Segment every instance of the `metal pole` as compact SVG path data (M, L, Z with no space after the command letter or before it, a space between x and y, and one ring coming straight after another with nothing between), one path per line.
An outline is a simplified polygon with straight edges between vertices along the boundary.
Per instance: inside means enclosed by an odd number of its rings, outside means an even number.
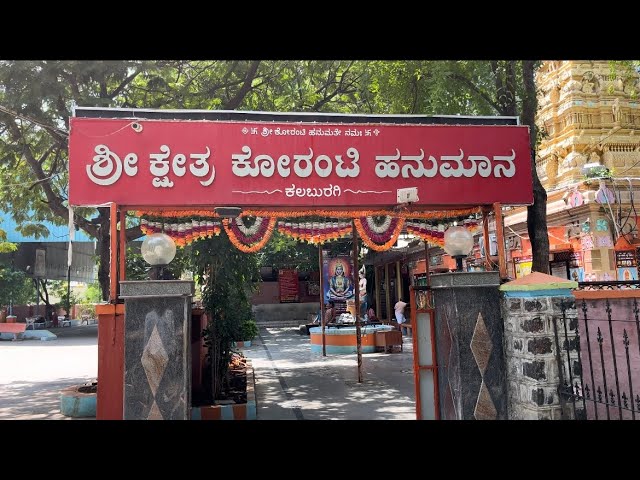
M68 265L67 280L67 306L66 311L67 309L67 319L71 319L71 313L70 307L71 309L70 288L70 283L71 265Z
M499 266L500 278L507 278L506 257L504 235L503 215L502 214L501 203L494 203L493 205L495 217L496 238L498 244Z
M398 300L402 300L403 294L402 284L401 267L401 263L400 261L396 261L396 268L395 266L396 274L396 297Z
M117 247L117 238L118 234L117 227L117 205L111 202L110 207L110 266L109 270L110 272L109 276L110 282L110 292L109 299L111 303L116 303L118 282L117 272L118 262L117 256L118 252Z
M385 286L385 298L386 306L385 316L388 322L391 323L392 319L390 300L390 292L389 269L389 264L385 262L384 266Z
M493 270L491 266L490 251L489 229L488 226L488 214L489 210L486 208L482 208L483 233L483 239L485 254L485 270L488 271Z
M321 317L320 319L322 339L322 355L326 357L326 348L325 327L324 316L325 318L324 297L323 272L323 266L322 259L323 253L321 244L319 247L319 256L320 290L320 297Z
M375 265L374 266L374 280L375 286L374 284L375 294L375 301L376 309L375 307L377 317L381 320L382 318L381 306L380 289L380 283L381 285L380 278L381 278L380 271L380 267Z
M39 316L39 294L40 296L39 289L39 279L40 278L36 277L36 284L37 302L36 313L35 315L37 320ZM33 328L35 331L35 321L34 324Z
M354 220L352 220L352 230L353 246L352 250L353 262L354 291L355 305L355 315L356 319L355 323L356 327L356 336L357 356L358 378L358 383L362 383L362 359L361 336L360 308L359 301L359 282L355 280L355 276L358 271L358 236Z
M119 268L118 277L119 281L126 280L126 248L127 244L126 233L126 207L120 207L119 222L120 228L119 232L118 247L118 255L119 263L118 270Z

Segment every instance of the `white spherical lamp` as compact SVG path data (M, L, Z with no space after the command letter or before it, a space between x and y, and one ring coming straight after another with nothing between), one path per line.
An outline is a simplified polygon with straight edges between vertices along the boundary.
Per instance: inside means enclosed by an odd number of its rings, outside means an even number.
M461 226L452 226L445 231L444 238L444 251L456 259L456 271L462 271L462 259L466 257L472 249L474 244L473 235L465 228Z
M176 252L176 247L174 241L167 235L163 233L154 233L147 236L144 240L141 247L141 252L143 257L146 262L153 266L164 266L169 264L174 259Z

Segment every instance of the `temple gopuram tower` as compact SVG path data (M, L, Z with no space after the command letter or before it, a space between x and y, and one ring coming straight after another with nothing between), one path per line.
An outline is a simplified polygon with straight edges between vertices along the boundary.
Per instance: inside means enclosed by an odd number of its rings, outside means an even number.
M638 279L636 243L640 244L637 225L640 213L640 74L631 67L606 61L544 61L538 71L536 81L539 90L537 124L542 136L536 161L538 175L548 194L547 210L550 245L550 265L552 274L579 281ZM516 208L505 212L505 233L512 276L520 277L529 272L531 251L526 226L526 208Z

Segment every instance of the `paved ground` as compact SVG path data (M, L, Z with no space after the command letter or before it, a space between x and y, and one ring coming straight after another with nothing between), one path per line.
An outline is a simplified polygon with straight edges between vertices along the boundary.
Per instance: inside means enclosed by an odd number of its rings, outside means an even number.
M81 384L93 380L97 377L97 325L85 325L76 327L54 328L49 330L59 336L57 340L47 341L34 340L14 341L0 340L0 419L70 419L60 414L60 390L68 386Z
M252 359L256 375L256 390L258 405L258 419L268 420L275 419L307 420L332 419L415 419L415 409L412 367L412 348L410 340L405 336L404 353L363 355L363 384L357 384L356 355L335 355L324 357L310 352L309 337L299 335L296 329L261 329L261 334L252 347L244 350L246 356ZM37 340L11 341L0 341L0 419L70 419L60 414L60 390L66 387L92 381L97 377L97 325L50 329L59 339L45 342Z
M413 375L413 354L410 339L405 336L403 353L379 353L363 355L363 384L357 384L357 370L356 355L329 355L325 357L311 353L308 336L298 335L297 329L260 329L260 336L250 348L244 350L244 354L252 360L256 377L256 391L258 406L258 419L267 420L275 419L308 420L333 419L396 419L415 419L415 397Z

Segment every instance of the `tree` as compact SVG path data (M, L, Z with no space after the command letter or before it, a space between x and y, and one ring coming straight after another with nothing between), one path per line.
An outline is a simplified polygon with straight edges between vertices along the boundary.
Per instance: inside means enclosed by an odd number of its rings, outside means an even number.
M261 266L271 266L296 269L300 271L311 272L318 271L319 267L318 254L318 246L311 244L299 242L294 239L282 235L279 231L275 230L271 238L267 244L257 255Z
M91 62L69 61L0 61L0 68L0 173L0 207L11 213L23 234L41 238L49 233L40 222L48 220L60 225L67 222L68 153L67 149L68 123L73 106L118 107L237 108L248 93L259 87L258 62L183 62L101 61ZM98 277L104 300L109 297L109 208L76 208L73 222L98 241L99 268ZM127 238L131 240L142 235L138 226L127 229ZM277 70L272 69L268 73L274 74Z
M198 281L202 286L202 296L203 304L210 317L209 323L205 332L205 342L209 349L208 354L211 363L211 401L219 398L224 385L228 366L231 358L231 344L240 334L242 324L253 318L249 296L255 290L258 280L258 259L256 254L244 254L232 246L224 231L220 236L200 240L192 244L192 253L191 257L192 267Z
M11 213L24 235L46 236L48 232L39 222L46 220L59 224L67 223L68 122L73 106L266 110L271 111L308 111L354 113L487 114L514 115L523 110L525 98L530 98L535 108L535 97L525 93L524 62L508 61L152 61L0 61L0 207ZM109 272L109 208L75 208L74 219L76 225L98 241L99 270L98 277L104 299L108 298ZM534 266L541 268L545 249L538 246L543 237L533 236ZM138 226L127 228L127 239L132 240L141 236ZM540 195L536 193L536 202L529 213L531 220L540 207Z
M547 218L546 214L547 194L538 177L535 161L538 137L535 122L535 117L537 109L537 94L534 77L536 66L533 61L525 60L522 64L524 88L522 114L523 123L530 126L532 161L532 172L534 201L532 205L527 207L527 226L533 253L532 271L536 271L549 274L549 241L547 229Z
M538 63L531 61L451 61L409 62L373 62L369 68L371 79L368 104L378 111L400 113L488 115L493 114L508 116L520 115L522 123L530 127L532 160L531 167L533 182L534 203L528 208L527 225L532 245L533 259L533 270L548 273L549 269L548 259L549 249L546 213L546 192L538 178L535 163L537 136L534 120L537 108L536 90L534 76Z
M26 304L34 300L36 293L34 285L31 279L26 276L23 272L15 270L8 266L0 265L0 306L7 306L11 304L18 305Z

